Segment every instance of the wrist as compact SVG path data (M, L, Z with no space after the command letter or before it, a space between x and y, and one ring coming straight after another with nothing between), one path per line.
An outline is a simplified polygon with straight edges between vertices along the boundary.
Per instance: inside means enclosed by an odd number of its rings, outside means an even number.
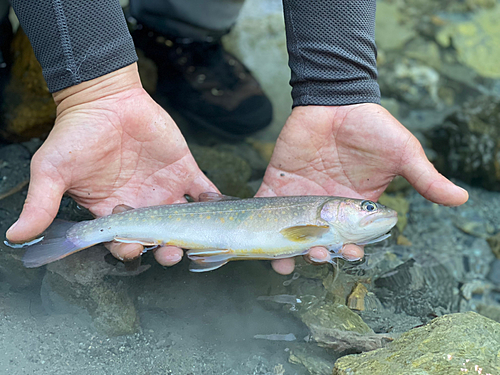
M57 106L57 114L58 116L67 109L83 104L119 94L131 90L142 90L142 86L138 72L137 65L138 64L134 63L127 66L102 76L61 90L53 93L53 98Z

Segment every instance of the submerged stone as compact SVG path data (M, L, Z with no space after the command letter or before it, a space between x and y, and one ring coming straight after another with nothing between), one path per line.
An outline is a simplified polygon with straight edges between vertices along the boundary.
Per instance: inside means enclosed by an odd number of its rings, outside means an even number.
M13 144L4 147L0 147L0 200L8 197L24 188L28 184L30 173L30 164L31 154L26 148L18 144Z
M428 134L432 147L438 155L435 165L439 171L449 177L456 177L467 183L496 191L500 191L500 129L498 125L500 121L500 98L493 96L482 96L465 104L462 108L447 118L442 126L435 129Z
M451 45L457 50L457 56L460 62L468 66L484 77L493 78L500 78L500 64L497 63L500 59L500 24L498 20L500 17L500 6L497 6L491 9L478 11L477 13L473 14L471 19L463 22L455 23L451 23L446 26L436 35L436 39L441 46L448 47Z
M311 333L310 338L320 346L333 349L338 352L350 351L359 352L376 349L386 345L384 344L392 339L384 335L375 334L371 328L355 313L346 306L341 304L322 302L309 307L305 312L299 312L302 320L308 327Z
M129 293L129 288L123 280L113 280L105 277L113 273L114 267L104 261L104 256L108 251L101 246L96 246L48 265L46 274L43 282L42 295L44 305L53 311L65 310L66 304L74 305L86 310L91 317L94 325L97 330L111 336L127 335L140 331L139 318L133 299Z
M457 302L457 298L453 293L453 289L456 283L444 265L437 260L428 255L424 255L418 260L410 259L402 264L376 278L374 282L376 295L382 302L386 306L391 306L395 308L397 313L403 311L408 315L417 316L425 320L432 316L448 313L456 309Z
M30 43L24 32L19 27L12 44L13 55L12 76L4 91L3 109L5 122L0 130L0 134L4 137L11 140L27 140L34 137L43 137L51 130L56 116L56 106L43 77L41 67L36 58Z
M493 253L496 257L498 259L500 259L500 232L499 232L494 235L488 238L487 241L490 246Z
M253 196L253 192L247 184L251 176L252 172L251 168L247 162L233 153L224 151L220 151L209 147L204 146L190 145L191 151L200 168L207 176L220 190L224 194L244 198Z
M404 17L401 13L397 4L384 2L378 2L376 16L376 42L378 47L383 50L393 50L402 48L409 40L416 36L416 32L411 25Z
M341 358L336 362L333 375L379 375L394 374L417 375L426 374L443 375L469 373L482 374L495 374L500 373L500 324L473 312L446 315L433 320L425 326L412 329L384 348L357 355L349 355Z

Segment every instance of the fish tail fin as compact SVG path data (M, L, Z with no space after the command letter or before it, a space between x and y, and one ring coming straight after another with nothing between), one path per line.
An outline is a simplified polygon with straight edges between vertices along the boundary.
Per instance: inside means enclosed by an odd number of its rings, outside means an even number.
M233 257L229 250L213 249L206 249L202 250L189 250L187 253L188 257L191 261L189 269L192 272L205 272L214 270L221 267L227 263Z
M22 259L24 266L28 268L35 268L55 261L63 258L69 255L96 244L94 243L83 243L83 241L72 241L72 239L67 236L68 230L77 223L63 220L55 220L40 241L28 247Z

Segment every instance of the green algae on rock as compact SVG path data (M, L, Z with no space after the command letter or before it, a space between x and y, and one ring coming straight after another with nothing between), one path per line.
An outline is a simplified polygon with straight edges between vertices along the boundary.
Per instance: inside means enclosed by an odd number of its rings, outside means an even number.
M409 40L416 36L416 32L401 13L397 4L395 4L384 2L378 2L376 16L376 42L378 47L383 50L394 50L402 48Z
M317 342L319 346L333 349L338 352L349 350L363 352L361 351L372 350L383 346L392 339L388 336L374 333L372 329L355 313L346 306L342 304L322 302L308 308L304 313L299 313L303 322L307 325L311 332L310 338Z
M341 358L336 362L333 375L379 375L394 374L417 375L427 374L438 375L444 375L469 373L482 374L500 374L500 324L473 312L445 315L437 318L424 326L412 329L384 348L357 355L349 355Z
M498 62L500 59L500 24L498 20L500 17L500 6L497 6L492 9L477 11L470 20L457 23L451 23L443 28L436 36L438 43L445 48L451 45L457 50L457 55L460 62L468 66L484 77L491 78L500 78L500 65Z

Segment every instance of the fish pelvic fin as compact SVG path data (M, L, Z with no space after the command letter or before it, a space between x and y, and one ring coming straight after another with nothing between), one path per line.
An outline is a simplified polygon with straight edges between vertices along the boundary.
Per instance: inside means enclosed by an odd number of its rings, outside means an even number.
M284 228L280 232L284 237L291 241L296 242L301 242L305 243L315 241L329 231L329 226L305 225L299 225L301 226L296 226Z
M73 222L56 219L48 229L40 241L28 247L22 259L24 266L28 268L35 268L61 259L67 256L96 244L97 243L86 243L82 241L72 241L72 239L67 236L68 231L75 223Z
M191 261L189 269L192 272L205 272L214 270L221 267L227 263L233 256L230 250L216 249L205 249L201 250L190 250L186 253L188 257Z

